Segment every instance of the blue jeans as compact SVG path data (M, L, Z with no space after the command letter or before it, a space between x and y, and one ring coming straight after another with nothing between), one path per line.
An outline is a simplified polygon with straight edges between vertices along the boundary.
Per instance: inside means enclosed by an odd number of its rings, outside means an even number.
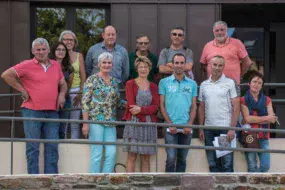
M103 145L95 144L97 145L91 145L91 150L90 169L90 173L100 173L100 167L102 159L103 151L103 146L104 146L105 150L105 154L103 166L102 171L102 173L112 173L115 165L116 159L116 145ZM95 141L106 142L116 142L117 138L116 131L116 127L112 127L96 124L89 124L90 128L89 136L89 140Z
M59 139L59 123L51 122L24 121L24 129L25 135L27 139L41 139L41 130L43 133L43 139ZM59 160L58 151L58 144L54 143L44 143L44 174L51 174L58 173L58 158ZM39 174L38 158L39 160L39 147L40 143L34 142L32 143L27 141L26 146L26 150L27 168L29 174ZM22 116L29 118L47 118L58 119L58 111L40 111L23 108L22 111Z
M66 139L66 135L68 124L69 123L60 123L59 132L59 138L62 139ZM59 118L62 119L69 119L70 111L59 111ZM66 109L71 108L71 101L69 95L67 98L66 96L66 101L64 105L64 108L62 109Z
M268 172L268 171L270 168L270 153L266 152L262 153L252 152L245 152L246 160L247 160L248 172ZM263 149L268 150L269 148L269 140L265 139L259 139L259 144L262 150ZM260 163L260 167L257 166L257 155L258 155Z
M166 162L165 172L185 172L186 168L186 159L189 149L183 148L166 148L167 157ZM171 144L186 145L190 145L192 136L192 134L188 135L184 135L183 133L171 134L170 133L165 131L165 144Z
M210 172L233 172L233 152L226 155L217 159L215 150L206 150L207 160L208 160L209 168ZM214 146L213 143L215 137L220 136L220 134L227 134L228 131L226 130L204 130L205 140L205 146Z

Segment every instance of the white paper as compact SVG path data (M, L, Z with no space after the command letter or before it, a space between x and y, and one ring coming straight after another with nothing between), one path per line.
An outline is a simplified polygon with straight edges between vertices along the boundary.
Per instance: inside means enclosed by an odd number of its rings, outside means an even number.
M216 154L217 158L219 158L223 156L232 152L234 151L226 150L216 150ZM219 146L221 145L221 141L219 144L219 138L217 137L216 136L213 142L214 147L226 147L224 146ZM236 135L235 138L230 142L229 147L232 148L236 148ZM226 137L228 135L224 134L219 135L222 137Z
M183 133L183 129L179 128L177 129L177 133ZM167 132L170 132L170 130L171 129L167 128ZM193 129L191 132L192 135L193 131Z

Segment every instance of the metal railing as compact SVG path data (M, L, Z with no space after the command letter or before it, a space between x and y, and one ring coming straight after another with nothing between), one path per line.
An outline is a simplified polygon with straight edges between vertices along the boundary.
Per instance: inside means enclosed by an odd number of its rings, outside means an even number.
M186 145L163 144L153 143L136 143L114 142L104 142L85 140L72 139L64 140L37 139L15 138L15 121L30 121L47 122L70 123L84 123L93 124L116 125L135 125L140 126L142 125L147 126L164 127L162 128L171 127L177 127L181 128L190 127L193 129L225 130L246 131L262 132L281 133L285 133L285 130L281 129L272 129L250 128L248 129L232 127L211 126L197 125L187 125L177 124L157 123L135 122L111 121L97 121L85 120L63 119L57 119L35 118L14 117L16 116L14 115L22 110L16 110L15 106L16 102L16 97L22 95L19 93L14 94L0 94L0 98L3 97L13 97L13 110L0 110L0 114L3 113L12 113L13 117L0 117L0 121L11 121L11 138L0 138L0 142L11 142L10 174L13 175L13 142L34 142L47 143L51 143L84 144L95 144L108 145L131 146L135 145L138 146L147 146L156 147L156 151L158 148L182 148L193 149L216 150L228 150L232 151L253 152L264 152L285 154L285 150L277 149L266 149L238 148L220 147L208 146ZM269 86L284 87L285 83L265 83L264 86ZM284 103L285 99L272 99L272 102ZM157 151L156 152L156 173L158 170L158 160ZM77 109L64 109L66 111L79 110ZM241 84L241 86L245 86L248 84Z
M164 123L156 123L134 122L112 121L97 121L85 120L63 119L57 119L35 118L11 117L0 117L0 121L11 121L11 138L0 138L0 141L7 142L11 142L11 157L10 164L11 162L10 172L13 176L13 142L31 142L50 143L54 143L83 144L92 144L111 145L134 146L132 145L141 146L147 146L156 147L156 150L159 148L181 148L194 149L217 150L228 150L232 151L255 152L261 152L278 153L285 154L285 150L275 149L269 149L267 150L263 149L241 148L216 147L210 146L185 145L166 144L152 143L136 143L114 142L103 142L87 140L62 140L38 139L14 138L15 124L16 121L30 121L47 122L70 123L83 123L94 124L117 125L138 125L162 127L177 127L181 128L190 127L193 129L199 129L222 130L249 131L262 132L285 133L285 130L279 129L271 129L251 128L247 129L232 127L211 126L197 125L168 124ZM158 161L157 150L156 153L156 173L158 170Z

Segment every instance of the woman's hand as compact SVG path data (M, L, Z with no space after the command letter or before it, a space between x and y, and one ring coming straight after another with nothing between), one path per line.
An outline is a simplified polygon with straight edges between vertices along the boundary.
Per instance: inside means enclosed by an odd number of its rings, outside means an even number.
M133 114L131 115L135 115L141 112L141 107L136 105L130 105L130 109L128 110Z
M275 123L277 121L278 117L276 116L275 115L275 114L271 115L268 115L267 118L268 122L271 123Z
M89 131L90 129L89 124L85 123L84 123L82 128L82 132L85 138L88 138Z
M81 103L82 95L80 94L78 94L74 97L73 102L73 107L78 107Z

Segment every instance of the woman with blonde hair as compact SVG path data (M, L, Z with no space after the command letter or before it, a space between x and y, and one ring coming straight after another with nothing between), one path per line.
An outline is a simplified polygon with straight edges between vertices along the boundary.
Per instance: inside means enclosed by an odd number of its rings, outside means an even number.
M138 73L138 77L134 79L127 81L126 86L126 91L127 105L123 119L128 121L135 122L157 122L157 118L156 115L159 104L159 99L158 88L156 84L149 81L148 76L152 67L151 61L145 56L140 56L135 61L135 68ZM148 126L126 125L124 131L123 137L125 142L132 143L156 143L157 137L157 130L156 126ZM135 172L135 166L137 155L140 155L141 159L141 163L140 168L141 172L150 172L150 155L155 154L156 152L156 147L151 147L131 145L123 149L128 152L127 172Z
M74 72L73 79L71 87L69 91L71 93L70 96L72 104L72 108L81 108L80 103L81 105L81 102L83 86L86 80L86 74L83 55L80 53L75 51L75 50L78 45L78 40L76 36L73 32L69 30L66 30L62 32L60 36L59 41L64 43L66 46L68 50L69 56L72 63L72 67L74 68ZM78 123L72 123L70 124L71 128L71 139L78 139L80 136L80 127ZM70 111L70 119L79 119L81 111L80 110Z

